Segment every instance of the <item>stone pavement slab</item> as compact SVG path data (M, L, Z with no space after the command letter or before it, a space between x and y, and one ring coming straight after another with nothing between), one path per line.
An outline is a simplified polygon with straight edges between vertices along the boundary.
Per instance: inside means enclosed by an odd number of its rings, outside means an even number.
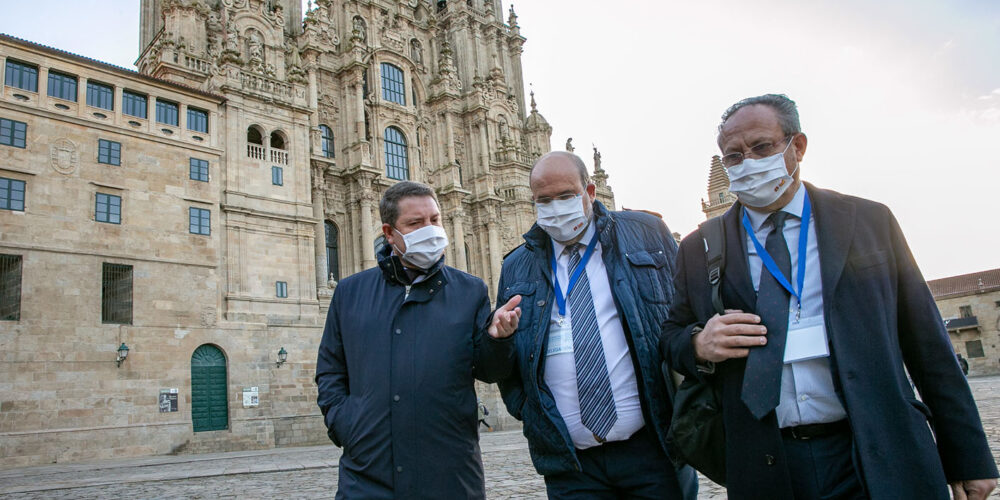
M194 455L163 456L51 465L0 470L0 497L20 499L95 499L115 497L153 499L188 498L271 498L278 495L294 498L331 498L336 490L339 447L322 446ZM486 432L481 435L481 445L489 499L545 499L544 483L531 464L525 439L519 431ZM969 379L995 459L1000 459L1000 376ZM702 478L699 499L718 500L726 498L726 490ZM990 498L1000 498L1000 492L994 491Z

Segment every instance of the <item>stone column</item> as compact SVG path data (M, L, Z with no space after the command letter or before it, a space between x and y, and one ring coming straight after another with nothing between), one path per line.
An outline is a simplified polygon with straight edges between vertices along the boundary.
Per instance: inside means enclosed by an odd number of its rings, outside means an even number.
M457 159L455 149L454 130L452 120L451 113L445 111L445 119L444 121L446 129L446 140L448 159L450 164L455 164Z
M317 289L325 288L328 281L329 269L327 269L326 252L325 213L324 202L325 194L323 172L323 168L313 168L312 189L313 215L317 220L315 232L315 265Z
M502 249L500 241L499 224L500 224L499 217L494 213L490 215L489 223L487 227L488 231L489 252L488 254L490 275L489 280L489 288L491 291L491 298L495 300L497 296L497 286L501 271L502 259Z
M454 243L453 241L455 260L452 265L457 268L466 272L471 272L467 267L467 258L465 248L465 239L463 219L466 214L460 209L452 212L452 229L454 237Z
M486 116L484 116L482 121L479 126L480 132L480 139L479 137L481 151L480 152L482 167L481 173L488 173L490 170L490 151L488 141L487 128L488 122Z
M372 216L372 208L375 197L372 184L373 178L368 175L361 175L357 179L360 201L359 205L360 211L361 237L362 265L362 270L374 267L377 263L374 251L374 241L375 237L374 228L374 224Z
M82 77L78 77L77 102L77 110L78 116L84 116L87 110L87 104L86 100L87 96L87 90L88 78L80 76Z
M356 84L356 128L359 142L366 140L365 133L364 95L363 86L363 69L362 74Z

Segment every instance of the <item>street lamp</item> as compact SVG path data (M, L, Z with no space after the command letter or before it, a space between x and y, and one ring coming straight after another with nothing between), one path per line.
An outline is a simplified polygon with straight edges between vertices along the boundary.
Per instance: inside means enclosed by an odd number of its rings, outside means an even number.
M116 363L119 368L127 357L129 352L129 348L123 341L117 350L117 354Z
M287 352L282 346L278 352L278 357L276 363L276 367L279 367L286 362L287 358Z

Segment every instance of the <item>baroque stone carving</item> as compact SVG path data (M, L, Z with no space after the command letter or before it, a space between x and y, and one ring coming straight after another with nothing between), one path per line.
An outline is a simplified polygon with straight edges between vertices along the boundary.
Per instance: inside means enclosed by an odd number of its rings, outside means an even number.
M64 175L69 175L76 171L79 164L79 154L76 145L71 141L65 138L59 138L50 145L50 156L52 168L57 172Z

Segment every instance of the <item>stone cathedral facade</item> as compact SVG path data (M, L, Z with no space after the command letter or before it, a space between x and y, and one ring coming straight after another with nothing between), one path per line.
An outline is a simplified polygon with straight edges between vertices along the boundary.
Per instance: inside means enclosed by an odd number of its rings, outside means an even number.
M447 263L483 278L494 295L502 259L535 220L527 178L533 160L551 149L551 127L537 110L533 94L526 96L520 58L524 43L513 8L505 13L499 0L316 0L304 12L299 0L142 0L138 72L0 34L0 258L0 464L13 465L152 454L261 448L329 442L315 400L314 365L326 310L338 279L374 266L381 233L377 205L383 191L402 178L428 183L436 190L449 239ZM595 149L593 178L601 201L614 208L614 197ZM501 426L509 424L494 386L481 385L480 393Z

